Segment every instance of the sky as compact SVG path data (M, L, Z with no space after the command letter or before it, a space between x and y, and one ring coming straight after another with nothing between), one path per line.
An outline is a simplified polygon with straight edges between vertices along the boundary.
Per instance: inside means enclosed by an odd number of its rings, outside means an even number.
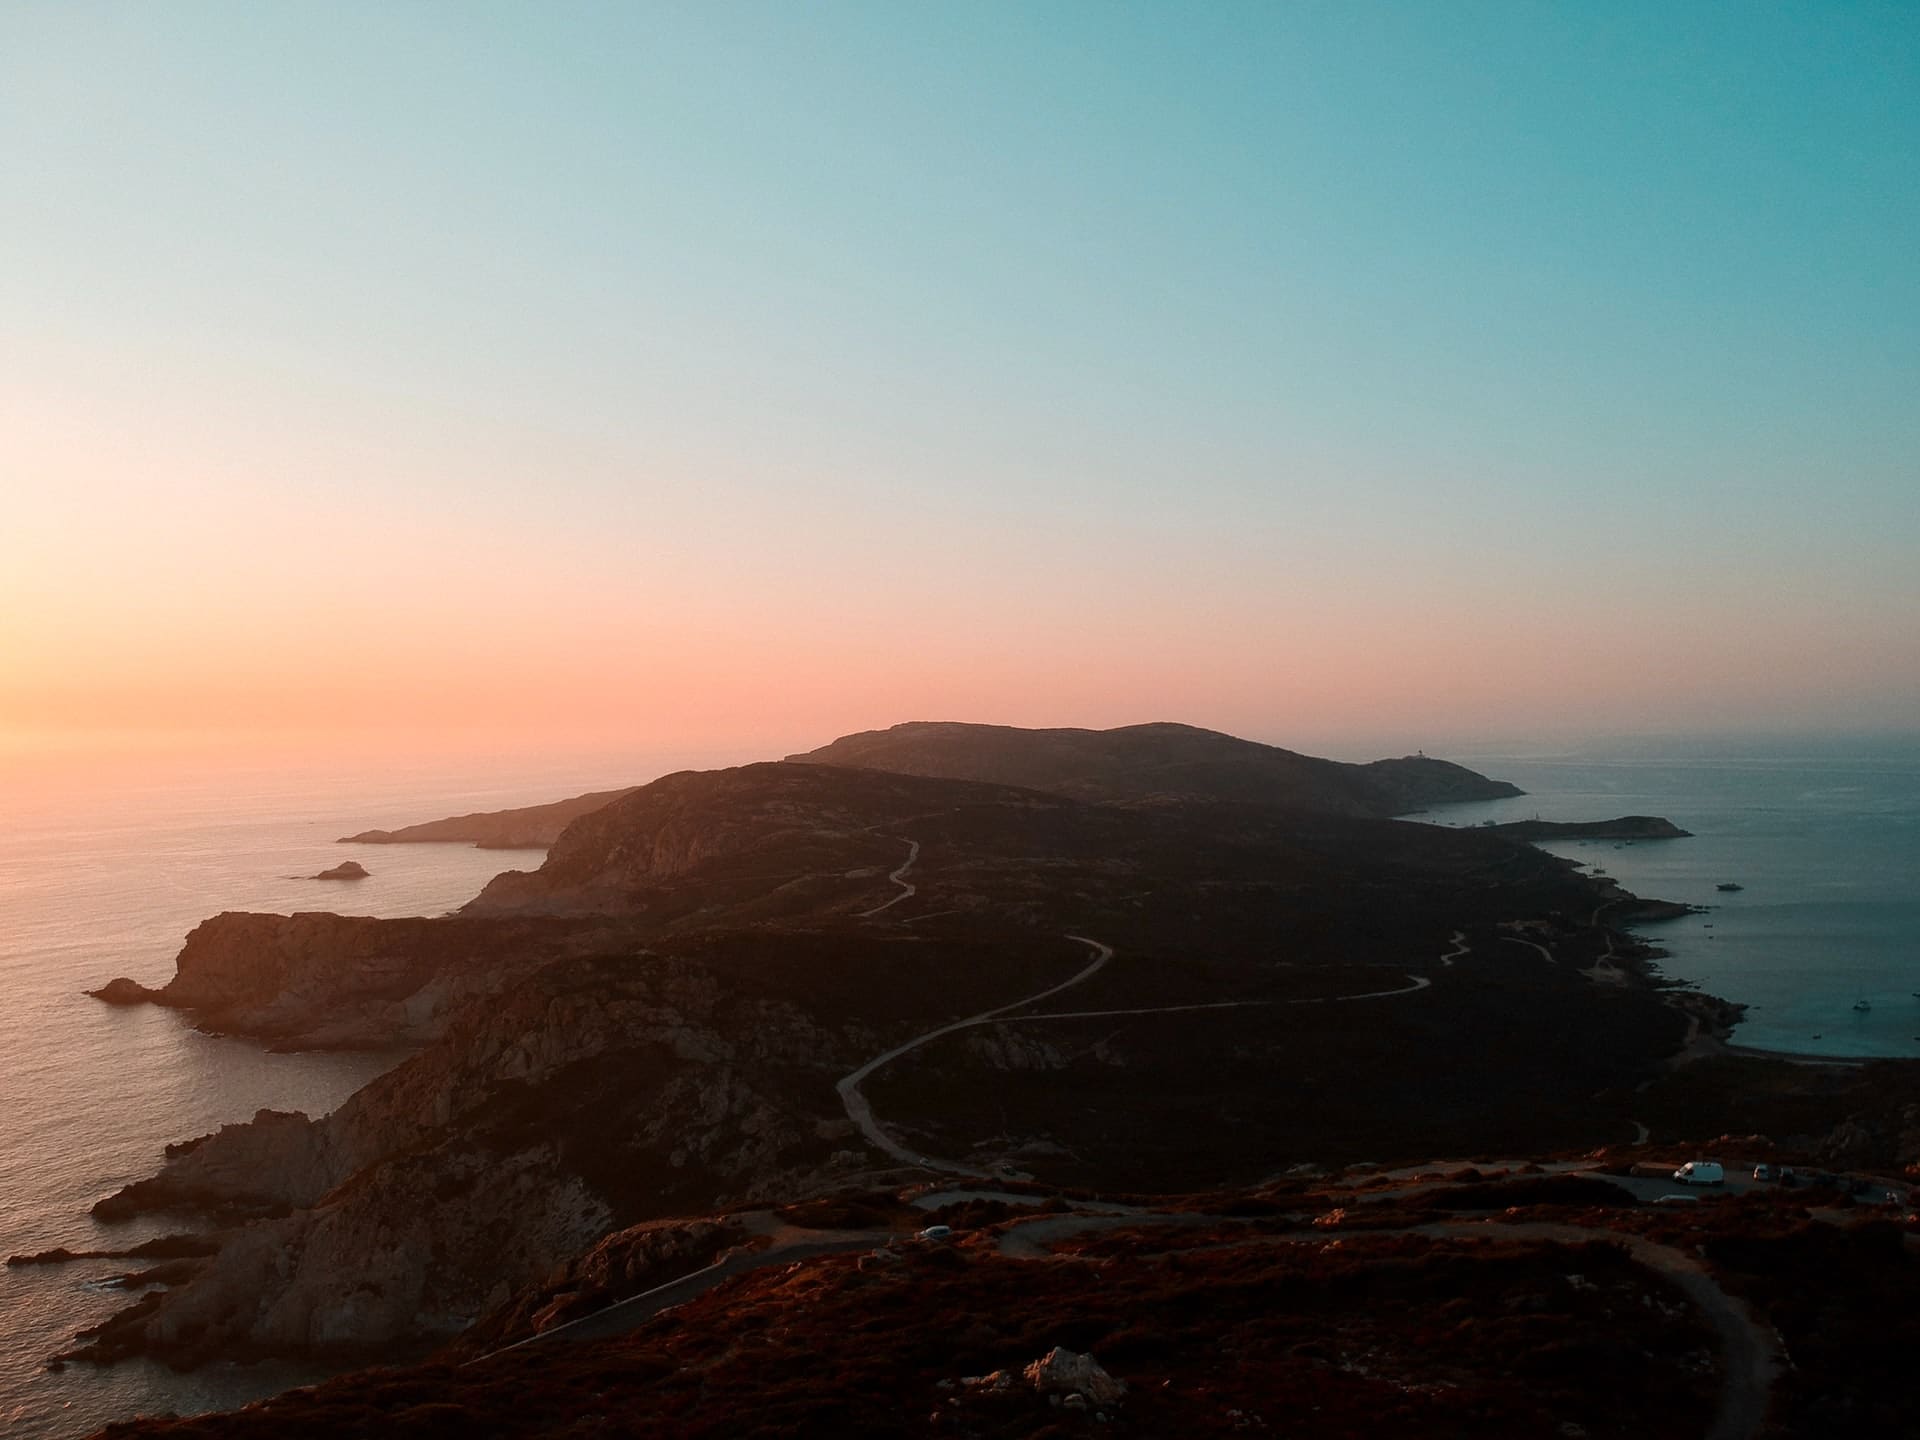
M154 741L645 746L777 752L912 718L1101 726L1170 718L1329 753L1406 750L1493 735L1920 727L1920 10L1908 5L1182 4L108 4L0 3L0 747Z

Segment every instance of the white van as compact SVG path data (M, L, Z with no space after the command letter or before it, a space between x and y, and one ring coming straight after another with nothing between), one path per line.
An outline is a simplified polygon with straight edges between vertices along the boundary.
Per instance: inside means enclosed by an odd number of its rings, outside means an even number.
M1720 1185L1724 1183L1724 1170L1721 1162L1703 1161L1691 1161L1684 1164L1672 1174L1673 1182L1685 1185Z

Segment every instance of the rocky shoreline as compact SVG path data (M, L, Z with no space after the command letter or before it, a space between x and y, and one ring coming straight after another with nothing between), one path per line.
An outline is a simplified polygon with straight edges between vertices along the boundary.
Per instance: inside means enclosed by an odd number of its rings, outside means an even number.
M868 1087L875 1107L919 1145L983 1167L1051 1169L1054 1183L1170 1188L1300 1161L1611 1135L1627 1123L1586 1096L1626 1096L1718 1017L1702 996L1671 1004L1644 967L1653 952L1613 926L1658 909L1507 837L1376 819L1189 804L1118 806L973 781L780 763L669 777L577 818L538 871L501 877L460 917L384 922L320 914L215 916L190 934L172 981L155 990L121 978L93 993L109 1003L162 1003L204 1027L280 1045L413 1046L417 1052L322 1119L272 1111L168 1149L163 1168L96 1204L101 1220L175 1212L215 1225L203 1253L128 1278L157 1287L62 1358L109 1362L142 1353L182 1366L241 1356L368 1358L556 1323L736 1238L716 1216L838 1190L899 1169L866 1145L834 1082L901 1040L1074 974L1086 954L1067 934L1126 935L1128 952L1079 1003L1092 1012L1182 1014L1085 1046L1067 1028L1000 1023L891 1068ZM915 905L888 909L907 834L916 842ZM1342 1007L1343 994L1417 994L1418 1003ZM1190 1121L1195 1107L1221 1119L1227 1141Z

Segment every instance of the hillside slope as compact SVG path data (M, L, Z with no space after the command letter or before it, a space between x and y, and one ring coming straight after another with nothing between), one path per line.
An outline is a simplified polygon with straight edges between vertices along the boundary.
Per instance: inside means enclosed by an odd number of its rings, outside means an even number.
M588 793L555 802L491 812L478 812L403 827L395 830L369 830L341 838L338 843L384 844L417 843L470 843L481 849L544 848L552 844L572 821L630 793L633 787Z
M886 730L857 733L788 759L795 762L837 765L1021 786L1091 800L1123 802L1194 798L1274 805L1314 813L1391 816L1442 802L1499 798L1522 793L1515 787L1447 762L1420 756L1355 765L1314 757L1182 724L1154 723L1106 730L1021 728L954 722L907 722Z

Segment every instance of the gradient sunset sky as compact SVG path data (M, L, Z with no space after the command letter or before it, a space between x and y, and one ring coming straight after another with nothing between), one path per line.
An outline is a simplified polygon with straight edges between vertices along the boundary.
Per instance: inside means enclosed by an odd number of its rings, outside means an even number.
M14 738L375 734L786 748L915 717L1094 726L1173 718L1323 751L1435 747L1464 736L1686 729L1920 728L1920 9L1909 5L1434 4L46 4L0 7L0 729Z

